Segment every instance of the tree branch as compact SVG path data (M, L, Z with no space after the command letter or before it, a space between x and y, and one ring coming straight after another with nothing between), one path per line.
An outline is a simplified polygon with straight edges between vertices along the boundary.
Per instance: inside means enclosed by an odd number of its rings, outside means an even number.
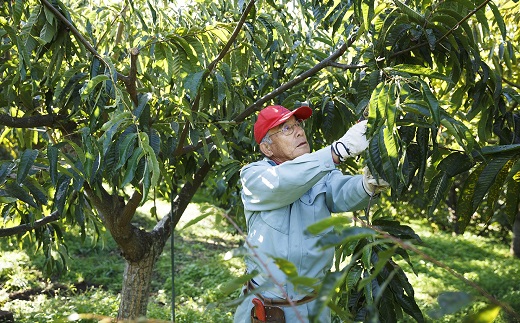
M288 82L279 87L261 98L248 107L240 114L231 120L231 122L239 123L261 108L265 103L289 89L304 81L306 79L314 75L324 68L329 66L342 68L345 69L365 68L365 65L350 65L340 64L335 61L337 59L341 56L352 43L350 39L348 43L343 45L329 56L310 69ZM181 155L195 151L203 146L202 140L195 145L190 145L177 149L176 156ZM211 143L214 139L210 136L203 139L206 143Z
M202 78L201 83L202 85L208 76L214 69L219 62L223 59L228 52L231 46L235 41L241 29L244 24L247 17L254 6L256 0L250 0L247 6L244 10L239 21L236 26L231 36L217 57L209 64L207 69ZM178 146L175 153L176 156L182 155L183 151L183 145L188 135L190 123L186 122L182 131L178 142ZM198 108L200 100L200 91L198 92L193 102L191 110L194 112L198 111Z
M502 78L503 81L507 84L513 87L520 89L520 84L512 82L505 78Z
M0 125L9 127L14 128L22 128L43 127L47 127L56 128L60 126L60 121L64 120L65 118L55 115L40 115L21 117L14 117L4 114L0 114Z
M83 36L67 18L47 0L41 0L42 4L52 12L67 28L76 38L80 43L84 45L89 52L94 56L98 58L106 66L110 66L97 51ZM117 73L117 78L122 80L125 84L130 95L134 103L137 104L137 94L135 82L136 82L136 73L137 69L135 63L137 59L135 56L140 52L136 49L134 47L131 51L131 72L130 76L126 76L118 72ZM132 66L134 66L135 70L132 70Z
M477 12L490 2L492 0L486 0L481 4L477 7L468 13L462 20L457 23L434 43L438 43L447 37L451 34L458 28L460 27L460 25L466 21ZM428 42L424 42L392 54L390 57L393 58L402 54L410 52L421 47L425 46L429 44Z
M97 51L83 36L67 18L47 0L41 0L42 4L54 14L68 29L78 40L81 43L95 56L102 60L106 65L106 62L104 62L102 57Z
M32 223L29 223L9 228L0 229L0 237L13 236L11 235L21 234L25 233L34 229L36 229L46 225L52 222L54 222L60 219L60 214L56 211L47 216Z
M350 44L344 43L340 48L335 51L328 57L323 60L310 69L306 71L290 81L282 85L276 89L269 93L264 96L258 100L233 119L234 122L241 122L253 113L261 108L263 104L284 92L289 89L302 82L306 79L314 75L318 72L326 67L334 65L332 63L342 55L344 54Z
M142 200L143 196L139 190L135 190L133 194L124 207L121 215L118 220L118 224L121 225L125 225L130 224L133 217L139 205Z
M328 64L332 67L336 67L344 70L348 70L365 68L369 65L364 64L362 65L351 65L338 63L334 61L332 61Z
M213 159L215 155L214 151L211 157L210 155L210 160L206 160L202 166L196 172L192 181L185 184L177 195L174 200L174 206L170 213L162 218L156 225L153 230L154 237L160 239L163 243L169 237L172 231L171 229L175 227L200 186L208 173L211 169L213 164Z
M137 79L137 62L138 56L140 52L139 49L134 47L134 48L130 49L130 69L128 77L118 73L118 79L123 81L130 96L136 108L138 104Z

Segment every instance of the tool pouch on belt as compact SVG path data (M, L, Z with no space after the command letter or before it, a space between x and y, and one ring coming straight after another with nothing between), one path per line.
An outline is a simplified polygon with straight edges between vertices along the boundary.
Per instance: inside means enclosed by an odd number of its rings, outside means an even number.
M281 308L273 306L265 306L266 320L267 321L260 321L255 315L255 308L253 307L251 311L251 322L254 323L263 323L267 322L274 323L285 323L285 317L284 312Z

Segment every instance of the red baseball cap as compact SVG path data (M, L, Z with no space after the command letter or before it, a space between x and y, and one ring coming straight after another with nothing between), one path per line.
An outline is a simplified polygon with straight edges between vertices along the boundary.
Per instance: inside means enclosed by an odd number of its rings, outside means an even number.
M312 109L307 106L302 106L292 111L280 105L275 105L271 106L268 106L261 110L254 125L254 133L255 141L259 144L265 136L270 129L275 127L283 123L289 119L293 115L299 120L304 120L308 118L312 115Z

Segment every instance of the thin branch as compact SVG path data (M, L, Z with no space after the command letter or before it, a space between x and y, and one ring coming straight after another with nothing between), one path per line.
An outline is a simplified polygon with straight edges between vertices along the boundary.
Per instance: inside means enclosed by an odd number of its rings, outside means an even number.
M436 39L436 43L438 43L447 37L460 27L460 25L466 21L477 12L490 2L492 0L486 0L481 4L477 7L471 11L460 21L456 23L453 27L437 40ZM393 58L402 54L410 52L421 47L425 46L429 44L428 42L424 42L392 54L390 57Z
M520 315L508 304L501 302L494 297L476 283L468 279L455 271L447 265L440 261L434 258L422 251L416 247L377 228L369 224L364 220L354 216L355 220L360 222L362 226L370 228L382 235L382 237L390 240L404 249L411 251L419 255L423 259L432 263L444 269L454 276L473 288L479 292L483 296L488 299L492 303L501 307L517 320L520 320Z
M247 108L241 113L231 120L238 123L241 122L250 115L258 110L260 110L264 103L265 103L289 89L302 82L306 79L314 75L321 70L329 66L332 66L332 62L333 62L342 55L348 49L349 44L345 43L328 57L323 60L310 69L306 71L290 81L282 85L276 89L261 98Z
M109 65L91 44L85 38L69 20L57 9L47 0L41 0L42 4L54 14L67 28L76 38L80 43L84 45L89 52L94 56L98 58L105 66L109 66ZM129 92L129 93L133 93L128 88L130 80L136 80L132 75L128 77L116 71L117 78L123 80ZM138 102L135 99L137 96L131 98L134 102ZM132 48L131 55L133 55L134 52ZM135 57L131 56L132 60Z
M131 223L131 221L134 215L142 200L143 196L139 190L135 190L133 194L124 207L120 218L118 219L117 220L119 225L123 226Z
M283 284L277 281L266 263L262 260L260 256L255 249L257 249L247 240L247 236L236 223L236 222L232 220L230 216L225 212L223 214L226 219L232 224L237 231L242 237L248 246L252 253L252 256L256 259L266 272L268 276L272 281L273 283L280 291L289 304L293 309L297 317L300 322L305 322L298 310L297 311L296 305L292 299L288 295Z
M256 0L250 0L247 6L244 10L239 21L236 26L231 36L228 40L226 44L220 52L218 56L209 64L207 69L202 78L201 83L203 85L204 81L217 65L225 56L228 52L231 46L235 41L239 34L239 33L243 26L247 17L254 6ZM188 135L190 123L186 123L182 131L178 142L179 144L175 153L176 156L182 155L183 149L183 145ZM198 92L193 102L191 110L194 112L198 111L199 104L200 100L200 91Z
M0 237L12 236L13 235L26 233L27 232L39 228L48 224L56 221L60 219L60 214L56 211L47 216L32 223L29 223L13 227L8 228L0 229Z
M368 67L369 66L365 64L361 65L351 65L338 63L333 61L328 64L332 67L336 67L345 70L360 69Z
M64 119L63 117L54 115L39 115L23 117L14 117L4 114L0 114L0 125L9 127L14 128L22 128L45 127L49 127L56 128L58 122Z
M516 83L513 82L508 80L509 79L502 78L503 81L507 84L513 87L520 89L520 84Z
M102 60L106 65L106 62L104 62L102 57L97 51L83 36L67 18L47 0L40 0L45 6L48 9L63 23L78 40L81 43L95 56Z

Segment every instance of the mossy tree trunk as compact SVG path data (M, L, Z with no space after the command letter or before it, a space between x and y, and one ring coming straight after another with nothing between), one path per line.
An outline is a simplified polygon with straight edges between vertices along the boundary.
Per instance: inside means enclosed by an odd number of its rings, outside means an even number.
M211 162L207 160L194 175L193 180L183 186L176 198L171 213L161 219L151 231L146 231L135 226L131 222L142 199L140 192L136 190L132 196L125 203L124 199L116 194L111 194L101 187L97 188L97 192L86 185L85 192L96 209L105 226L109 231L121 250L121 254L126 262L122 285L121 300L118 315L118 320L135 320L146 316L147 307L154 266L174 228L206 176L211 169ZM217 156L213 153L211 157L212 161Z

